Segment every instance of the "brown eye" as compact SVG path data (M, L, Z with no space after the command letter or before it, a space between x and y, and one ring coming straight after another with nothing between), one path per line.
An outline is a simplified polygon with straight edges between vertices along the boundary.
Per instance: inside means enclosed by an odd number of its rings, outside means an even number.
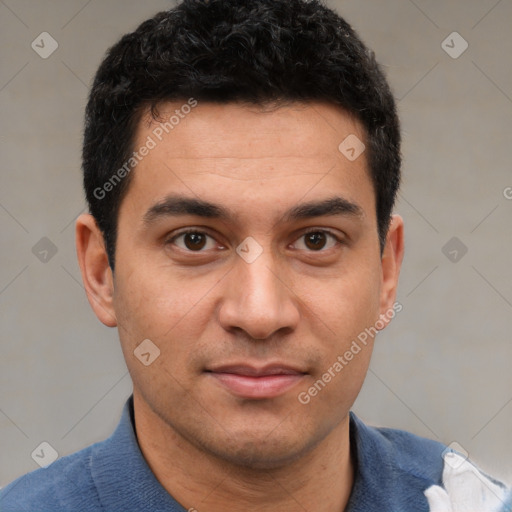
M188 233L184 235L184 242L186 247L191 250L201 250L205 246L206 242L206 236L201 233Z
M321 230L311 231L302 235L294 244L295 248L301 250L321 252L323 250L327 250L335 246L337 243L341 243L341 240L333 234L327 231Z
M190 231L181 233L172 238L169 242L184 250L196 252L202 252L203 249L211 249L215 247L215 240L210 236L203 232L197 231Z
M305 236L305 243L308 248L312 250L320 250L325 246L327 237L325 233L321 232L315 232L313 233L307 233Z

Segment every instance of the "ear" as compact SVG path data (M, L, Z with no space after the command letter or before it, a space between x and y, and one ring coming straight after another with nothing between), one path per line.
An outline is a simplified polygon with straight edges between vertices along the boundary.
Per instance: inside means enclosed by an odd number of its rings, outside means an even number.
M404 253L404 223L400 215L392 215L381 260L381 270L382 268L380 299L380 318L385 327L395 315L395 312L400 310L397 305L394 307L399 276Z
M108 327L114 327L118 324L113 306L113 275L110 267L102 233L91 214L81 214L76 221L76 249L83 282L89 302L98 319Z

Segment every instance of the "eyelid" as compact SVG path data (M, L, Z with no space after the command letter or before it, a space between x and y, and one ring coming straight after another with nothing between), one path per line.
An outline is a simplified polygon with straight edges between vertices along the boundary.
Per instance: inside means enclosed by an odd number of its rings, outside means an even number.
M318 233L318 232L327 234L332 236L337 239L341 240L340 236L338 235L333 231L329 229L325 228L319 228L311 227L301 232L300 236L303 236L310 233Z

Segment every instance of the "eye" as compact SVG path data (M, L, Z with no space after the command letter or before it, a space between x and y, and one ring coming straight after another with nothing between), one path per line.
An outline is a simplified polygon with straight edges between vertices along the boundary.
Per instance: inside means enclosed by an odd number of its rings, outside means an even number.
M201 252L204 250L212 249L216 247L216 241L209 235L204 232L193 230L187 230L189 231L182 232L174 236L166 242L171 243L186 251Z
M319 252L323 250L327 250L343 242L337 237L328 231L322 230L313 230L303 234L294 245L296 249Z

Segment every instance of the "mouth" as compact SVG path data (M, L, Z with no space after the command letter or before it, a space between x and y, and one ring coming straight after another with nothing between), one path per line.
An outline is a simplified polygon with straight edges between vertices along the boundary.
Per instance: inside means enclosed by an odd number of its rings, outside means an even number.
M216 382L233 394L242 398L257 399L273 398L282 395L296 385L307 375L306 372L284 365L279 364L260 367L244 365L237 365L223 366L212 369L206 371Z

